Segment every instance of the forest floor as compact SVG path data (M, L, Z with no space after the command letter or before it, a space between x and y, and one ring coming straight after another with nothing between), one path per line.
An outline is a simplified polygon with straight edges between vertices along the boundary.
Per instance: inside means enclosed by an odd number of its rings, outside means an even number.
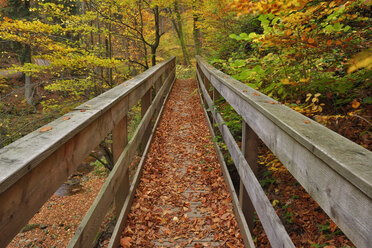
M80 172L78 171L64 184L52 196L39 210L21 231L12 241L7 248L18 247L66 247L73 235L95 198L104 182L107 175L104 167L89 167L88 171ZM85 168L91 165L88 164Z

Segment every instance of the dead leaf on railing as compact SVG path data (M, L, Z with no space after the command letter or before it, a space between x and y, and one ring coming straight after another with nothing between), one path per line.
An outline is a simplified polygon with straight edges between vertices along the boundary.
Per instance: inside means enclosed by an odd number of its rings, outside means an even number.
M42 128L41 127L40 132L46 132L51 130L53 128L51 126L47 126Z
M61 120L68 120L72 118L68 116L66 117L65 117Z

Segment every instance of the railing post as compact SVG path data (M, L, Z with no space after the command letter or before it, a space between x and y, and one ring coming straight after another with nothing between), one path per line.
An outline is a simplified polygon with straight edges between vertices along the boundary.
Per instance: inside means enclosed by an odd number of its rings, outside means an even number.
M220 93L218 91L215 87L213 87L213 91L212 95L213 93L212 99L213 97L213 104L216 106L216 101L220 99L221 97ZM218 129L219 128L215 127L216 122L215 118L212 118L213 124L214 128ZM217 107L215 107L214 106L215 111L217 111Z
M128 142L127 123L127 116L124 116L115 126L112 132L113 148L113 156L115 165ZM115 208L115 212L116 216L118 216L127 196L129 189L129 175L128 170L120 182L119 187L115 195L114 202Z
M158 79L156 80L154 89L156 94L157 94L162 85L162 75L164 74L160 75Z
M254 132L243 119L242 124L242 151L247 161L253 172L257 175L257 164L258 142L258 138L255 132ZM241 208L245 217L246 221L251 233L253 232L254 224L253 220L254 218L254 212L255 210L247 192L241 179L240 181L239 200Z
M150 88L141 99L141 118L143 118L151 104L152 100L152 89ZM141 143L140 152L141 153L144 151L147 141L151 133L151 123L150 123L145 132Z

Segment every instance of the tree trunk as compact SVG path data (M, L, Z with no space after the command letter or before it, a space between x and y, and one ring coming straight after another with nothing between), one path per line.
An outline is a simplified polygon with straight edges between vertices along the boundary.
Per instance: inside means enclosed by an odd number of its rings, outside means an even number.
M190 62L186 47L185 39L183 29L181 17L181 15L178 8L178 4L177 0L174 4L174 8L176 16L177 19L172 21L177 33L180 43L183 53L184 64L188 66L190 65Z
M193 11L193 34L195 50L195 54L198 55L199 55L201 51L200 50L200 30L198 26L199 19L199 15L196 13L197 9L197 5L196 4L197 0L194 0L193 3L193 7L192 5Z
M33 104L33 89L31 80L31 76L24 74L25 86L25 97L28 104L31 105ZM26 63L31 63L31 48L29 45L25 45L24 50L24 57L23 64Z

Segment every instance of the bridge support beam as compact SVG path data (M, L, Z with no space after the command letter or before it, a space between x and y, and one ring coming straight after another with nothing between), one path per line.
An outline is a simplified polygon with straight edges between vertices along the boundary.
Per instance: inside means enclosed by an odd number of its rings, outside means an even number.
M127 116L125 116L117 123L112 132L113 146L113 152L114 164L116 164L122 152L128 143L127 119ZM124 177L120 181L119 186L114 198L115 211L115 215L118 216L123 205L127 195L129 191L129 174L127 171Z
M141 117L142 119L145 115L152 102L152 89L150 88L141 99ZM151 133L152 123L150 123L145 132L140 146L140 153L142 154L145 148L147 141L150 136Z
M257 165L258 143L258 138L255 132L254 132L243 119L242 124L242 152L249 165L256 176L257 176ZM251 233L253 233L254 225L254 212L255 210L247 192L241 179L240 181L239 200L240 206L242 210Z

